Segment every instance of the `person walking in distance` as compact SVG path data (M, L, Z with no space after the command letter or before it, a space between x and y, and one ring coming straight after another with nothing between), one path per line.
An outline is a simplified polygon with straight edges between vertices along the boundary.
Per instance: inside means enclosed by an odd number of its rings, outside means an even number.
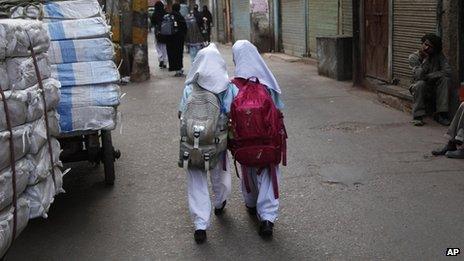
M162 35L161 34L161 26L163 21L163 17L168 13L165 10L164 4L160 1L159 1L155 3L155 9L152 15L152 19L151 19L154 27L155 41L155 45L159 63L159 67L162 68L167 68L168 58L166 46L166 37Z
M185 37L187 30L186 23L184 17L180 13L180 5L176 3L172 5L172 11L169 18L171 19L172 29L172 34L168 35L166 43L169 63L169 71L175 71L175 77L179 77L183 76L183 50Z
M203 48L204 44L203 37L198 26L198 24L196 18L194 14L194 10L188 15L186 17L187 31L186 40L185 40L190 56L192 64L199 50Z
M203 6L202 16L203 24L201 30L202 28L202 33L204 36L204 38L207 43L211 42L211 34L212 20L213 18L211 13L206 5Z

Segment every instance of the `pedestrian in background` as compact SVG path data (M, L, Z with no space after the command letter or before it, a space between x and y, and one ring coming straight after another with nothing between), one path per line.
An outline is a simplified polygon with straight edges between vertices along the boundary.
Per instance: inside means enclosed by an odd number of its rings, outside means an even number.
M203 243L206 239L206 229L210 226L211 210L211 202L209 194L207 176L209 171L214 197L214 215L222 215L231 190L231 177L227 152L227 125L231 102L237 93L237 88L229 80L225 61L213 43L199 52L186 79L185 86L179 108L179 117L181 121L181 140L179 165L187 171L188 191L188 203L191 216L195 226L194 240L198 243ZM210 114L214 114L216 118L209 118Z
M274 223L277 219L279 207L278 184L281 176L279 166L276 161L280 162L281 156L286 166L286 133L281 112L284 106L280 98L281 89L273 74L265 63L255 46L246 40L239 40L232 47L235 72L233 83L238 87L240 91L236 99L237 101L243 98L242 104L252 103L255 109L261 106L260 102L247 95L257 95L264 84L265 88L263 98L271 97L275 107L263 105L261 107L268 110L256 112L243 108L235 110L236 100L231 110L231 120L232 132L229 145L236 160L242 164L242 174L241 180L242 192L246 207L250 215L257 216L260 222L259 233L264 238L272 236ZM260 147L256 157L250 156L245 157L253 158L256 164L266 164L258 168L245 165L240 162L240 152L249 151L243 155L255 155L250 152ZM239 123L240 119L246 119L248 122L251 117L255 127ZM245 90L252 87L248 85L250 80L257 81L248 92ZM267 129L259 127L261 122L266 122ZM247 115L238 116L242 111ZM260 158L263 162L257 163ZM254 127L258 129L254 133ZM260 135L261 131L266 135ZM269 130L276 130L275 132Z
M188 16L187 14L186 21L187 27L186 44L190 54L191 62L193 63L198 51L204 47L203 37L198 26L194 11L192 11Z
M174 77L179 77L183 76L183 50L185 37L187 30L186 23L184 17L180 13L180 5L177 3L172 5L172 9L171 16L173 21L174 33L168 36L166 41L168 57L169 61L169 71L176 71Z
M203 22L202 31L203 35L206 42L211 42L211 36L210 38L211 33L212 21L212 15L211 13L206 5L203 6L202 17Z
M202 28L203 20L202 12L199 11L199 7L196 3L193 8L193 15L194 15L198 25L198 27L201 31Z
M161 25L163 21L163 17L168 13L165 10L164 4L160 1L159 1L155 3L155 9L152 15L151 19L154 27L155 41L155 45L159 63L159 67L162 68L167 68L168 58L166 46L166 37L160 34L161 29Z

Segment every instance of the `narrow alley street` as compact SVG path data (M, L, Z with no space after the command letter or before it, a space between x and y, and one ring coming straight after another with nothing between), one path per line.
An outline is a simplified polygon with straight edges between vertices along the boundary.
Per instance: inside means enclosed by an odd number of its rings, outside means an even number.
M388 107L378 102L374 93L352 87L350 82L338 82L318 75L316 66L297 62L292 63L274 58L265 60L282 86L287 129L289 134L288 154L288 167L283 168L281 191L281 210L272 241L264 241L257 235L258 223L247 214L241 195L238 178L233 174L233 190L223 218L214 216L207 243L198 246L193 239L193 227L188 213L185 172L177 166L179 140L177 108L182 91L184 78L172 77L173 73L158 68L155 56L152 35L149 37L151 80L140 84L132 83L122 87L125 96L119 109L122 113L122 121L113 133L113 142L123 155L116 163L116 185L110 188L104 186L101 166L94 167L86 163L70 165L71 171L65 178L64 189L68 192L57 197L49 212L49 218L32 220L8 253L7 260L276 260L350 260L441 259L449 247L464 247L464 228L463 224L464 204L464 161L432 157L429 151L443 145L445 129L429 120L427 125L420 128L411 126L409 114ZM220 50L228 64L229 76L233 76L233 64L230 46L221 45ZM191 63L188 55L184 55L184 64L188 70Z

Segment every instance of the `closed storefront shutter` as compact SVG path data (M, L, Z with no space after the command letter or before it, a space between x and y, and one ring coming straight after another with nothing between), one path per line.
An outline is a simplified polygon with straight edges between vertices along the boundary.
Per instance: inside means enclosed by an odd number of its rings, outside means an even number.
M393 79L399 80L400 85L404 86L408 86L411 78L411 70L409 67L408 59L409 55L420 48L421 42L421 37L426 33L436 33L437 23L436 24L437 12L437 0L394 0L393 5L394 12L393 13Z
M316 36L333 36L338 34L338 20L339 0L309 0L309 19L309 47L312 56L316 53Z
M305 17L305 11L304 4L303 0L282 0L281 2L282 36L282 41L284 52L291 55L298 56L302 56L306 54Z
M232 8L233 31L234 41L245 39L246 40L250 40L251 29L250 14L250 0L231 0Z
M224 15L224 11L223 13L224 8L224 4L225 0L216 0L217 2L217 18L213 16L213 26L216 28L217 32L217 40L220 42L225 42L225 29L224 19L225 21ZM200 10L202 10L202 7L200 7ZM217 21L217 25L215 24Z
M342 2L341 1L342 8L341 6L342 12L342 30L341 34L349 36L352 36L353 30L352 31L353 25L353 15L352 0L341 0Z

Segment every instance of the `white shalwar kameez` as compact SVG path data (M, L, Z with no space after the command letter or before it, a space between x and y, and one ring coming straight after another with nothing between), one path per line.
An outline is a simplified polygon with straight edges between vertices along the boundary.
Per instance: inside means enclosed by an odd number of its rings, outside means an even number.
M168 63L168 57L167 52L166 45L167 44L156 41L155 45L156 49L157 57L158 55L158 60L159 62L163 62L166 66Z
M225 62L214 44L210 44L209 46L199 51L185 82L185 86L179 110L184 112L186 102L192 91L192 85L197 84L203 88L216 94L220 100L222 113L229 113L232 101L238 92L238 89L230 82L227 74ZM208 189L207 172L204 170L187 168L188 192L188 201L191 217L195 225L195 230L205 230L210 226L211 210L211 203ZM225 151L225 162L220 160L216 167L210 171L210 178L214 195L213 206L218 209L222 207L223 202L227 200L231 192L231 176L227 151ZM226 165L226 170L223 170L223 163Z
M265 63L255 46L246 40L239 40L232 47L233 53L233 57L235 64L235 77L247 79L251 77L257 77L261 83L267 87L276 106L279 110L283 110L284 104L280 99L281 89L274 76ZM279 199L275 199L274 189L269 169L264 169L258 176L258 170L255 168L246 168L248 173L248 179L251 192L247 192L243 175L241 181L242 192L246 206L252 208L256 206L258 218L262 221L269 221L273 223L278 219ZM279 166L276 167L277 184L280 184L281 175Z

